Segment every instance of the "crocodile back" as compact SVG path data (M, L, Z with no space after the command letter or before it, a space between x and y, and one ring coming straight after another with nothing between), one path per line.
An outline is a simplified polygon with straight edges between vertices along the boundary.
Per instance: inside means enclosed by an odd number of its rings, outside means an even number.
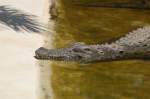
M125 50L131 50L135 51L136 50L140 51L145 50L146 52L146 50L150 51L150 26L146 26L142 28L138 28L138 29L128 33L128 34L116 41L115 44L119 45L124 47Z

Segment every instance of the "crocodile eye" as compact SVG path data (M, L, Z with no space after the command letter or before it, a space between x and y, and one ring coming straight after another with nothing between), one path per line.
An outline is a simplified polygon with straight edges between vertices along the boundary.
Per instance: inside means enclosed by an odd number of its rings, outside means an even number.
M90 49L88 48L83 49L86 51L90 51Z
M104 54L104 51L98 51L99 54Z

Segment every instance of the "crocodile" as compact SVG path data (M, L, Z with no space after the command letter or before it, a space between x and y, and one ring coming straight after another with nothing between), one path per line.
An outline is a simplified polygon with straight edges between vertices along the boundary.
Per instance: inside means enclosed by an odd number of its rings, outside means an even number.
M70 47L54 49L49 49L42 47L41 47L35 51L35 59L46 60L65 61L70 62L70 61L87 63L91 62L104 61L122 60L131 59L149 59L150 57L150 26L145 26L132 31L128 33L122 37L116 40L109 43L96 44L92 45L88 45L82 42L78 42L69 46Z

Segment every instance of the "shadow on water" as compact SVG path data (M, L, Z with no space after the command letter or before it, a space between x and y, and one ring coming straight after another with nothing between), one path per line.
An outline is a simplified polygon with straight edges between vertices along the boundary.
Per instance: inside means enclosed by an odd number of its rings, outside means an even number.
M12 29L16 31L20 31L25 30L23 31L31 32L40 33L41 31L45 30L44 26L38 22L37 22L35 18L36 18L36 16L27 14L22 12L22 11L12 8L11 8L8 6L0 6L0 23L7 26Z
M104 62L88 64L82 65L84 64L73 63L53 62L51 66L52 71L51 84L55 96L54 99L150 99L149 93L150 93L150 62L141 60L127 60L129 61L124 61ZM68 45L73 42L85 42L88 44L94 44L98 42L102 42L107 41L113 38L119 37L138 27L144 26L146 25L150 25L150 10L121 9L105 8L99 8L77 7L71 4L72 0L61 0L61 8L59 9L60 14L55 24L55 30L56 32L53 39L53 47L63 47ZM47 45L52 42L49 40L47 40ZM92 0L84 0L86 1L90 1ZM51 99L50 97L46 99ZM94 0L97 1L99 0Z

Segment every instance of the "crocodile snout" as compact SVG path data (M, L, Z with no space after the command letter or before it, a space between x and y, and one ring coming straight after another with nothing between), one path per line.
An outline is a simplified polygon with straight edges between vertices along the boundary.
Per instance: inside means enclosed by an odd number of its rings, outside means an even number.
M37 59L42 59L47 58L48 52L49 52L48 49L44 48L45 47L41 47L35 51L35 56L33 56Z

